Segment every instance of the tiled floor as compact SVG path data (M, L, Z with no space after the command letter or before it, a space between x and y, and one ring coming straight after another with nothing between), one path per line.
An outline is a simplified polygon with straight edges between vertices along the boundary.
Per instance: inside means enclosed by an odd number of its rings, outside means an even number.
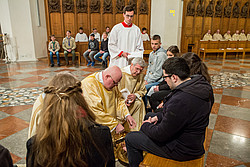
M249 166L250 160L250 59L240 60L242 59L226 60L227 61L209 59L205 61L209 69L209 73L211 74L215 97L215 103L211 113L206 146L206 166L233 166L244 165ZM78 68L61 66L50 68L45 61L39 61L37 62L24 62L9 64L0 63L0 143L10 150L14 163L21 164L25 163L26 150L25 145L27 139L28 129L32 107L35 99L41 92L43 86L47 85L50 78L60 71L70 71L77 76L80 80L92 73L100 70L100 66L93 68L88 68L82 65Z

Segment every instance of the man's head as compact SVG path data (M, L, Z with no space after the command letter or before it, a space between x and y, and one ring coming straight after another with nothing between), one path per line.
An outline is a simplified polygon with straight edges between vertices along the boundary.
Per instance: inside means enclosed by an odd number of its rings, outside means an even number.
M83 28L81 26L79 29L79 33L83 34L81 33L83 33Z
M96 35L92 33L91 35L90 33L90 40L94 40L95 36Z
M120 81L122 77L122 73L121 69L117 66L113 66L111 67L110 67L103 71L102 77L103 77L104 86L107 90L111 90L116 86L117 86Z
M239 34L239 30L236 30L236 34Z
M52 41L54 42L56 38L55 39L55 35L52 35L50 36Z
M93 28L93 33L96 34L97 32L97 28Z
M141 73L146 65L145 60L144 62L143 58L142 58L136 57L138 58L134 58L131 63L130 69L131 73L132 76L135 77L141 74Z
M227 34L230 34L232 32L229 30L228 29Z
M167 49L167 58L175 57L179 56L179 50L177 46L173 45L171 46Z
M147 30L144 26L142 29L142 33L144 34L147 33Z
M241 33L245 33L244 28L243 30L242 28Z
M158 50L161 46L161 37L158 35L154 35L151 40L151 46L153 50L154 51Z
M184 58L177 57L174 57L167 59L164 63L162 67L163 69L163 77L167 83L169 85L170 89L175 89L177 86L190 77L190 70L188 65Z
M108 33L107 32L103 32L102 37L104 38L102 39L107 39L108 35Z
M69 37L71 36L71 31L69 30L66 31L66 36Z
M218 35L220 33L220 29L217 29L216 33L217 31Z
M209 31L206 33L211 34L211 30L207 30Z
M106 28L106 32L109 33L110 31L110 27L108 25Z
M130 25L132 22L134 15L134 10L132 6L125 6L123 10L123 16L126 23Z

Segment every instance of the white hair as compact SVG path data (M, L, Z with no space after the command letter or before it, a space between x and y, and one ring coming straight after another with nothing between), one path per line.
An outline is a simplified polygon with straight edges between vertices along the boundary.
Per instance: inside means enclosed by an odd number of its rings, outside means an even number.
M142 67L145 67L146 65L146 64L143 58L137 57L133 59L131 63L134 65L138 64L139 65Z

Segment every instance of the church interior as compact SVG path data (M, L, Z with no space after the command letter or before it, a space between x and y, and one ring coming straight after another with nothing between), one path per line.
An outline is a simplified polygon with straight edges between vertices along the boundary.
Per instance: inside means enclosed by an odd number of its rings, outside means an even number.
M124 21L122 9L127 5L133 6L135 11L132 23L138 26L141 30L145 27L151 39L156 33L161 36L161 47L165 49L172 45L179 46L181 54L189 52L194 52L201 58L208 68L214 95L214 103L209 118L209 124L207 128L204 146L205 152L202 166L211 167L229 167L234 166L243 167L250 166L250 42L250 0L17 0L0 0L0 144L9 150L13 163L19 166L26 166L26 145L33 104L53 76L62 71L68 71L77 77L80 81L91 74L103 70L101 63L96 62L95 66L88 66L83 54L88 48L88 42L76 42L76 58L77 66L67 65L64 59L63 48L59 49L61 66L52 67L48 47L50 36L54 34L61 47L67 30L71 30L71 36L75 37L81 26L84 32L89 37L95 27L101 35L108 26L112 30L115 25ZM223 35L230 31L232 36L237 30L245 32L245 40L231 38L226 40ZM144 52L143 57L147 64L149 55L152 50L150 41L143 41ZM222 37L217 41L213 37L219 28ZM118 160L115 165L120 167L129 165ZM151 160L150 165L146 164L144 166L157 166L156 160ZM204 39L205 34L212 37L208 40ZM68 59L71 63L71 53ZM56 62L56 55L53 61ZM143 72L146 73L146 67Z

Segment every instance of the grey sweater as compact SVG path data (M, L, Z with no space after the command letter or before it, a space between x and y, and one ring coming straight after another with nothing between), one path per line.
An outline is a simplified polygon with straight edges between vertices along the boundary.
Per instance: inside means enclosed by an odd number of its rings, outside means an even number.
M162 66L167 57L167 56L164 49L163 48L159 48L156 52L152 51L149 56L149 63L147 71L145 78L145 80L149 83L157 82L161 82L163 80L162 77L163 73Z

